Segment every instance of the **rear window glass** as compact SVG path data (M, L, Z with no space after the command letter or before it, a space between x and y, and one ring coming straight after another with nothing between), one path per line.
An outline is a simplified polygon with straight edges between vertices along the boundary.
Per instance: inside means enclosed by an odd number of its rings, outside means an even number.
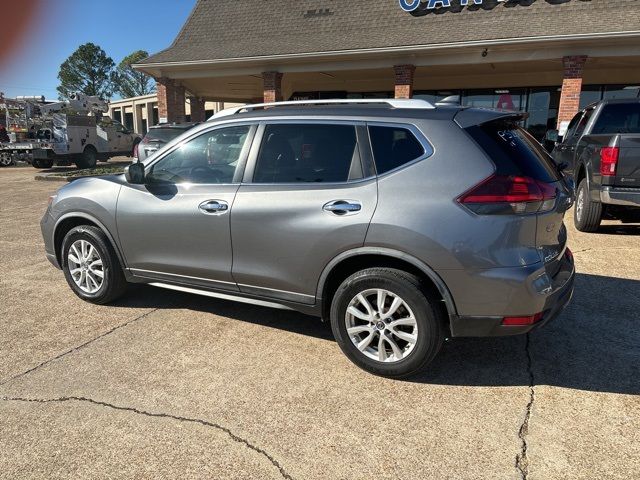
M636 133L640 133L640 103L623 103L621 104L609 104L604 106L592 130L592 134L613 134Z
M369 126L369 132L377 173L382 174L417 159L425 154L425 149L409 129L401 127L379 126Z
M160 141L166 143L172 140L187 130L188 129L168 128L156 128L148 131L145 137L148 140L155 140Z
M478 126L468 127L467 131L482 148L496 166L496 174L506 176L527 176L543 182L554 182L559 180L559 173L555 167L552 159L544 148L524 129L511 123L499 122L491 122Z

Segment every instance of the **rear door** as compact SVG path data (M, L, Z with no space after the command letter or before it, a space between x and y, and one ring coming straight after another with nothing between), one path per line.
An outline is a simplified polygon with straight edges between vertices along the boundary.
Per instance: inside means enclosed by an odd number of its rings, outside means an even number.
M363 161L362 145L366 140L365 125L351 122L311 121L279 121L267 122L261 126L261 141L254 142L244 182L238 190L231 214L231 228L233 244L233 276L242 292L309 304L314 303L318 280L323 269L332 259L343 251L362 246L377 200L377 186L375 176L364 173L372 170Z

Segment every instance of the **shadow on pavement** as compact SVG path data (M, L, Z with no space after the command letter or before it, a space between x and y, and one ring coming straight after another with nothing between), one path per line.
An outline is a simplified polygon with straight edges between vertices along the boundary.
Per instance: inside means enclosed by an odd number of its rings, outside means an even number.
M535 384L555 386L590 391L629 394L640 394L640 281L593 275L577 274L573 303L554 322L530 334L530 351ZM443 385L476 386L529 386L524 336L510 337L456 339L446 344L438 356L425 372L407 381ZM170 291L142 285L133 286L130 294L114 307L184 308L214 314L237 320L332 341L333 337L329 325L314 318L290 311L278 310Z
M601 225L596 233L597 234L603 234L632 235L640 235L640 224L611 224L607 225Z

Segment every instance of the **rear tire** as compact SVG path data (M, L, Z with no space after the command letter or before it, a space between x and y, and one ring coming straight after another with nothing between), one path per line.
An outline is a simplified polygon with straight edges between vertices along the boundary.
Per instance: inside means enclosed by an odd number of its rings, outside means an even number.
M419 278L404 271L387 268L370 268L353 274L339 286L332 300L330 317L332 330L338 344L347 357L360 368L377 375L395 378L407 377L420 371L430 363L439 351L444 339L444 318L439 299L424 288Z
M574 222L577 229L582 232L596 232L600 225L603 214L603 207L602 203L591 200L587 183L587 178L581 180L577 190L576 203L574 210Z
M86 301L98 304L106 304L118 298L125 292L127 284L117 254L103 231L94 226L81 225L70 230L63 239L61 261L64 274L68 284L77 296Z
M95 168L97 164L97 152L93 146L89 145L84 150L81 157L75 161L76 165L79 169Z

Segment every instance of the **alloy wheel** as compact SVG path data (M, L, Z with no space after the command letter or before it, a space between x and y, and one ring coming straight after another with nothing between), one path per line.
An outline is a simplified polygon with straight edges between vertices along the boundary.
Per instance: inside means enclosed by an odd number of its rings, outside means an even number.
M346 330L351 341L359 351L369 358L380 362L391 363L397 362L407 357L415 348L418 337L418 326L414 315L407 303L399 296L390 291L383 289L368 289L357 294L350 302L347 308L345 318Z
M67 257L69 271L72 278L75 283L83 292L91 294L95 293L102 287L104 280L104 269L102 259L98 251L89 241L80 239L74 242L69 249Z

